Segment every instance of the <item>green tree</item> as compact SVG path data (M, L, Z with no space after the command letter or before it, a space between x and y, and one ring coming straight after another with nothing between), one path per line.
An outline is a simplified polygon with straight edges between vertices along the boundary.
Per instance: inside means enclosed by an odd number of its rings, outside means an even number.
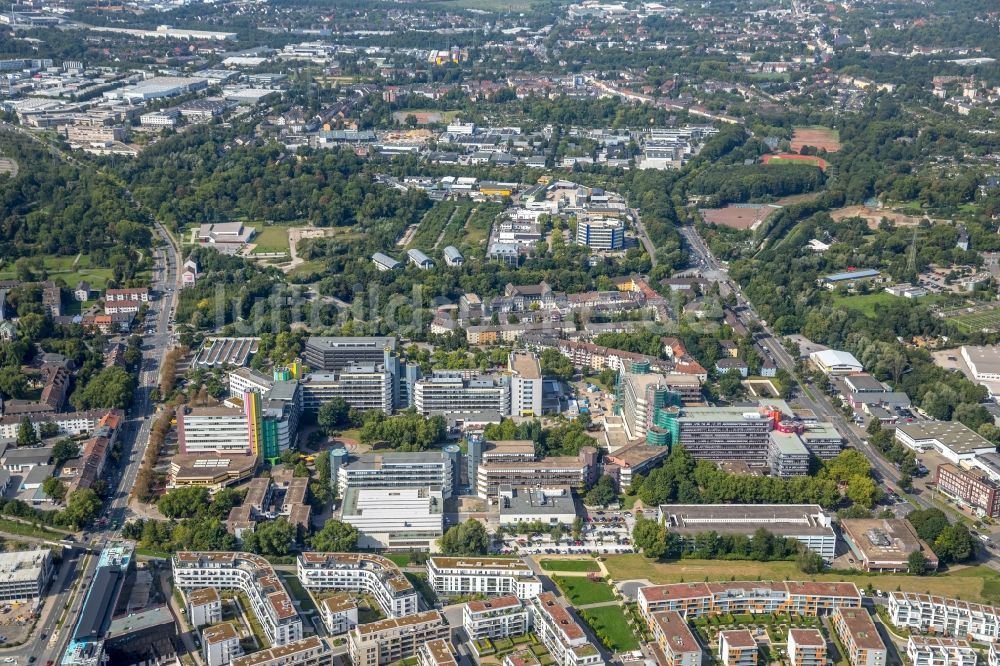
M946 563L960 563L969 560L974 554L975 548L973 539L967 527L961 523L956 523L944 528L932 545L940 560Z
M66 508L61 512L61 518L63 523L78 529L89 524L98 514L101 508L101 501L96 492L89 488L76 489L69 497Z
M315 551L332 552L351 552L357 547L358 535L357 529L352 525L335 520L329 520L324 524L323 528L312 536L310 540L310 545Z
M275 520L259 523L254 529L243 536L243 547L252 552L263 555L282 556L289 554L294 546L297 536L297 527L283 518L279 518Z
M490 538L482 523L474 519L469 519L463 523L453 526L446 531L439 540L441 552L447 555L484 555L488 553Z
M617 494L615 483L612 477L608 475L602 475L601 477L587 493L585 497L586 504L590 506L605 506L616 500Z
M64 483L59 479L55 477L49 477L42 483L42 489L47 496L58 502L62 502L65 498L67 489Z
M640 517L636 520L632 535L634 543L646 557L657 560L665 556L667 552L667 536L665 527L653 520Z
M207 488L199 486L186 486L171 490L157 502L157 508L161 514L169 518L190 518L209 507L209 493Z
M350 407L346 401L340 397L335 397L321 406L317 414L317 424L322 428L329 433L333 431L346 426L349 422L348 418L349 416Z
M820 554L806 548L800 548L799 554L796 558L796 564L800 571L807 574L814 574L822 572L824 565L824 560Z
M22 398L27 394L28 388L28 383L26 375L21 371L19 367L7 366L0 369L0 394L7 399L18 399Z
M23 416L19 425L16 438L16 443L18 447L33 446L37 445L39 441L38 435L28 416Z
M135 377L122 368L116 367L108 367L93 375L84 387L75 391L70 401L79 409L126 408L131 402L135 386Z
M907 560L909 574L918 576L922 576L926 574L928 569L928 562L926 557L921 551L917 550L910 553Z
M59 441L53 446L52 455L53 465L57 468L68 460L78 457L80 454L80 446L78 442L67 438Z

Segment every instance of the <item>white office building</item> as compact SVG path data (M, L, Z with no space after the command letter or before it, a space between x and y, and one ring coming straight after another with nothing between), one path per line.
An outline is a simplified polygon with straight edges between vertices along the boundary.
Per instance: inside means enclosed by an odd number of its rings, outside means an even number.
M576 240L577 244L586 246L595 250L618 250L624 248L625 230L625 225L623 221L615 219L585 219L577 221Z
M177 411L177 439L180 453L219 453L246 454L252 451L251 438L248 418L243 410L224 407L192 407L180 406Z
M511 375L510 386L510 415L515 416L541 416L543 407L543 381L538 356L532 353L516 352L510 354L508 361L508 369Z
M38 549L27 551L17 551L0 554L0 600L22 602L41 597L44 590L53 573L52 557L50 549Z
M439 490L444 498L450 497L453 489L453 460L443 451L403 452L390 451L383 453L371 453L354 456L337 470L337 480L339 493L342 498L350 488L400 489L405 488L430 488Z
M416 410L424 415L443 414L464 414L489 412L507 415L511 413L510 388L510 377L487 375L480 375L470 378L464 378L459 375L449 375L438 374L418 379L414 386L414 402Z
M342 398L351 407L360 411L376 409L389 414L393 412L393 374L382 365L353 365L335 372L310 373L301 381L304 411L316 413L322 405L336 397Z
M416 590L395 563L380 555L365 553L338 553L304 552L297 557L297 574L299 580L306 589L317 591L340 590L367 593L377 602L385 615L391 617L400 617L418 612L418 599Z
M388 489L382 488L350 488L344 493L341 511L343 522L353 525L359 532L358 544L359 548L433 550L443 533L443 497L440 489L422 488Z
M478 557L451 557L437 556L429 559L427 564L429 584L439 595L453 597L458 596L477 595L490 596L513 595L521 599L529 599L538 595L542 590L542 584L529 566L522 559Z

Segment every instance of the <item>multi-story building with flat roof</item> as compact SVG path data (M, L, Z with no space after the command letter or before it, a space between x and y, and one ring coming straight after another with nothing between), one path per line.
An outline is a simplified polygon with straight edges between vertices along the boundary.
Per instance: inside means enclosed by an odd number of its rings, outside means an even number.
M905 519L843 519L840 523L843 538L866 571L907 571L909 555L914 552L922 552L927 560L928 570L935 571L938 566L938 558L929 545L919 537L911 524Z
M417 411L424 415L445 414L469 414L489 412L505 415L511 414L511 380L510 376L492 375L479 375L468 378L452 374L437 374L416 380L414 387L414 405Z
M440 491L445 499L450 497L453 491L453 460L443 451L435 450L419 452L392 452L363 454L350 457L347 463L340 466L337 472L338 491L342 498L349 488L403 489L408 488L432 488Z
M329 372L314 372L305 376L301 382L303 407L306 412L315 413L327 402L335 398L341 398L351 407L359 411L380 410L387 414L392 413L394 406L394 376L384 365L359 365L355 364Z
M988 516L995 518L1000 517L1000 485L994 477L984 470L977 467L969 468L949 463L938 465L935 475L935 483L938 490L968 506L981 515Z
M585 485L590 477L592 468L597 465L596 450L586 446L578 456L552 456L533 461L501 462L492 462L480 464L477 469L476 487L478 496L485 499L498 497L500 486L530 487L539 486L569 486L575 488Z
M440 595L449 597L475 595L493 596L504 595L514 595L521 599L528 599L537 595L542 589L541 582L534 574L531 568L522 559L479 557L481 556L459 557L434 556L430 558L427 564L429 585Z
M980 455L996 452L996 445L990 442L969 427L957 421L921 421L899 425L895 429L895 439L918 453L932 448L949 461L956 464L962 461L970 461Z
M367 365L383 363L387 353L396 354L396 338L392 337L310 337L306 340L302 355L302 359L308 367L315 371L332 372L357 364Z
M185 591L210 587L222 589L236 589L242 591L250 602L251 608L272 646L281 646L301 640L303 635L302 623L289 595L269 562L261 556L242 552L185 552L178 552L173 558L173 577L175 585Z
M25 602L41 596L53 573L52 555L50 549L37 549L26 551L15 551L0 554L0 600Z
M862 608L851 609L839 608L834 611L831 617L832 624L844 647L851 666L885 666L887 659L887 649L879 634L872 617L866 609Z
M530 627L529 613L521 599L515 595L503 596L469 602L463 606L463 626L471 640L478 640L486 638L495 639L519 636L527 633Z
M601 666L605 663L598 649L589 642L584 631L568 611L551 592L544 592L531 599L529 607L531 611L532 624L536 633L555 661L556 666Z
M271 647L233 660L232 666L333 666L333 654L330 646L325 639L315 636L312 636L285 644Z
M577 222L576 243L597 250L618 250L624 247L624 234L625 226L623 221L615 219L589 219L585 218Z
M358 530L358 546L362 548L381 549L409 549L432 550L443 533L443 509L444 499L439 489L423 488L348 488L344 494L341 509L341 519Z
M620 411L627 436L634 440L647 439L647 430L653 425L657 408L668 406L671 396L671 389L667 384L665 376L659 373L647 372L634 372L622 370L619 375L617 392L620 397Z
M910 664L914 666L976 666L978 657L976 651L968 641L959 639L945 637L910 635L907 641L906 654Z
M685 618L675 611L668 611L660 613L653 613L650 617L650 626L654 640L653 646L657 657L657 663L663 666L701 666L703 656L703 652L697 639L691 630Z
M800 435L801 440L811 454L823 460L831 459L840 453L843 447L843 438L833 424L828 422L819 422L806 425Z
M434 639L423 644L417 652L417 666L458 666L457 660L454 650L450 641L445 639Z
M228 373L229 385L229 392L231 397L242 397L246 391L252 391L261 394L265 393L270 390L274 383L272 378L249 367L241 367L233 370Z
M893 626L903 629L946 636L965 638L987 642L1000 641L1000 608L946 597L905 592L890 592L887 607Z
M508 359L508 370L510 374L510 415L528 417L541 415L543 410L543 380L538 356L532 353L522 352L512 352Z
M186 595L188 617L193 627L198 627L215 624L222 621L222 607L221 598L216 588L202 588L190 591Z
M249 420L244 410L225 407L189 407L183 405L177 408L176 418L177 424L176 428L179 452L183 454L216 453L248 454L254 453Z
M750 536L759 528L763 528L777 536L796 539L808 548L820 554L827 561L832 561L835 556L837 537L832 525L833 517L825 513L819 505L788 505L766 504L756 505L709 504L705 505L660 505L658 516L671 532L680 535L691 548L697 534L712 531L721 534L736 534Z
M329 635L337 635L345 633L358 624L358 601L355 596L348 592L340 592L324 598L318 603L321 617Z
M240 644L240 638L235 626L231 621L205 628L201 633L203 659L207 666L227 666L244 654Z
M730 582L694 582L642 587L638 593L639 608L647 620L652 613L674 610L691 619L708 615L785 613L813 616L828 614L837 608L861 608L862 598L856 584L847 582L734 581Z
M348 652L353 666L381 666L414 657L421 645L436 639L449 639L450 629L443 615L437 610L428 611L356 626L351 631L348 636Z
M396 564L387 558L371 553L338 553L304 552L297 557L297 573L299 580L306 589L315 591L342 590L368 593L377 602L385 615L392 617L400 617L416 613L418 609L417 592Z
M818 629L810 628L789 628L787 647L790 666L826 666L829 662L828 650L825 638Z
M723 666L756 666L759 658L759 647L752 633L747 629L721 630L718 635L720 660Z
M723 407L670 407L658 409L656 413L656 426L669 435L669 443L683 445L686 451L696 458L719 462L737 460L754 467L766 467L768 463L768 449L770 442L770 432L783 416L791 415L792 411L783 400L760 400L756 407L727 406Z
M769 435L768 454L768 463L772 475L783 478L789 478L795 476L804 476L809 473L810 453L798 434L793 432L784 432L776 430L772 430Z

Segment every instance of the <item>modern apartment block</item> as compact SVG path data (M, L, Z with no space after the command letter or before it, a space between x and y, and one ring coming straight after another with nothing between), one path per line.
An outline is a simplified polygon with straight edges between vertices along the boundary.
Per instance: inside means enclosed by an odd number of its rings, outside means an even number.
M926 636L912 635L908 638L906 652L909 662L913 666L977 666L977 652L968 641L959 639L933 636Z
M426 415L493 413L504 415L511 415L511 380L510 376L492 375L479 375L467 378L456 374L437 374L419 379L414 384L414 406L419 413Z
M503 596L469 602L463 608L463 626L471 640L506 638L526 634L530 627L529 613L521 599L515 595Z
M285 588L269 562L260 556L249 553L235 552L186 552L178 552L173 558L173 579L175 585L185 591L208 587L240 590L245 594L256 617L272 646L281 646L301 640L303 635L302 622Z
M387 414L392 413L394 406L394 376L383 364L350 365L333 372L316 372L306 375L301 382L304 412L316 413L322 405L335 398L341 398L351 407L359 411L380 410Z
M351 488L368 488L391 489L414 488L431 488L440 490L444 498L450 497L453 491L454 459L443 451L436 450L419 452L392 452L363 454L349 457L348 462L338 467L337 474L338 491L341 497Z
M276 646L234 659L231 666L333 666L333 654L330 645L322 638L315 636L311 636L284 645Z
M533 628L555 661L556 666L603 666L605 662L597 648L589 642L583 630L552 592L544 592L531 599L530 604Z
M216 453L247 454L253 452L253 445L248 417L244 410L225 407L190 407L182 405L176 411L178 449L180 453Z
M777 536L795 539L808 548L820 554L827 561L832 561L835 556L837 536L833 528L833 517L825 513L819 505L805 505L751 504L735 505L731 504L683 505L672 504L659 506L658 516L670 531L681 536L689 547L693 547L695 537L699 534L711 531L721 534L752 536L755 531L762 527Z
M543 380L538 356L532 353L520 352L512 352L508 359L508 370L511 376L510 387L510 415L528 417L541 415L543 411Z
M660 613L653 613L650 617L650 625L654 639L653 645L657 658L657 663L663 666L701 666L703 655L702 648L683 615L675 611L667 611Z
M843 608L837 608L831 616L831 622L845 649L847 658L852 666L885 666L887 659L887 649L879 634L872 617L866 609L862 608L853 609Z
M41 597L44 590L53 573L52 555L50 549L38 549L26 551L17 551L0 554L0 600L22 602Z
M226 666L244 654L240 644L239 635L234 624L230 622L216 624L203 630L201 634L203 658L207 666Z
M387 558L375 554L361 553L339 553L305 552L297 557L297 576L305 589L316 591L337 590L364 592L372 596L385 614L390 617L400 617L416 613L418 609L418 597L415 589L396 564Z
M396 354L396 337L311 337L306 340L302 354L302 359L309 368L314 371L331 372L340 370L353 365L367 365L383 363L387 354Z
M347 632L359 623L359 612L357 599L350 592L342 592L323 598L318 604L321 617L325 627L330 635L339 635Z
M984 470L977 468L966 468L950 463L938 465L935 476L935 481L937 489L949 496L963 502L979 514L995 518L1000 517L1000 484L989 474Z
M718 635L720 660L723 666L756 666L759 658L759 647L752 633L747 629L720 631Z
M459 666L451 643L446 639L435 639L422 644L417 653L417 666Z
M730 582L694 582L642 587L638 593L639 608L647 621L652 613L674 610L679 612L688 620L706 615L787 613L811 616L827 614L838 608L861 608L862 597L855 584L850 582L734 581Z
M415 656L421 645L435 639L449 639L450 629L443 615L437 610L425 612L358 625L352 629L348 636L348 652L353 666L382 666Z
M992 642L1000 640L1000 608L968 602L952 598L904 592L890 592L887 608L893 625L906 630L955 637L970 638L976 641Z
M818 629L808 628L789 628L787 647L790 666L826 666L829 662L829 656L825 637Z
M427 561L428 582L438 595L451 597L473 595L493 596L504 595L513 595L521 599L530 599L542 591L542 584L528 565L522 559L515 559L480 557L454 557L434 556Z
M215 624L222 621L222 609L221 598L216 588L203 588L190 591L186 595L188 617L193 627L198 627Z

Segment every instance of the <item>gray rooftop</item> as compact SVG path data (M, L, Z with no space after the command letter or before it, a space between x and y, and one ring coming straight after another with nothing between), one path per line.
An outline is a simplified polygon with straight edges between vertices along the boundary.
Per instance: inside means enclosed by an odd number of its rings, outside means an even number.
M512 489L509 496L501 490L500 505L500 515L507 514L534 515L542 516L552 514L563 514L576 513L576 503L569 486L557 486L549 488L516 487ZM554 490L560 491L561 494L549 492Z

